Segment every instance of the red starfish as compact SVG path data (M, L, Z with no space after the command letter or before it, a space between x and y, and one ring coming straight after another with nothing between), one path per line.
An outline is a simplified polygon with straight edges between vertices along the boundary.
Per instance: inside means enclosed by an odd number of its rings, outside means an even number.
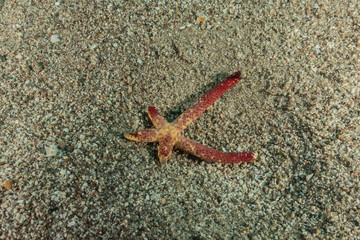
M192 141L180 135L181 132L193 121L197 118L223 94L241 79L240 72L235 72L199 99L188 109L184 112L172 123L168 123L159 113L155 107L149 106L147 110L148 114L156 129L146 129L131 133L125 133L124 135L127 139L140 142L159 142L158 155L161 163L169 159L174 146L205 160L223 163L230 163L247 162L255 160L255 152L239 152L229 153L216 150L209 147Z

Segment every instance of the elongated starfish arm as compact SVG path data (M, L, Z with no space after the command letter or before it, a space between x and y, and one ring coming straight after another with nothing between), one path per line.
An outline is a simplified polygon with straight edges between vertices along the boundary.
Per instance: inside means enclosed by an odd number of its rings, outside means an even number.
M219 84L200 98L188 109L184 112L172 123L180 131L184 130L189 124L197 118L223 94L234 85L241 79L240 75L242 74L238 71L229 76Z
M136 132L129 133L125 133L124 136L129 140L140 142L153 142L158 141L158 134L156 129L143 129L145 130L140 130Z
M255 160L255 152L235 152L229 153L221 151L216 150L207 146L197 143L186 138L182 136L180 136L175 146L202 159L214 162L225 163L230 163L249 162Z

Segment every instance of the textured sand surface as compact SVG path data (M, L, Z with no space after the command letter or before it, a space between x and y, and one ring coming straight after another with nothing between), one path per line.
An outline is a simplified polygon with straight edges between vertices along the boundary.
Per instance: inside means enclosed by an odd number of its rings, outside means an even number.
M359 164L360 126L359 105L360 5L353 1L342 3L335 1L271 1L267 4L221 1L182 1L177 4L165 1L0 1L0 239L360 239L360 169ZM132 142L125 139L122 133L153 127L146 113L147 105L155 106L167 120L172 121L223 78L240 69L246 77L226 93L183 132L184 136L223 151L257 151L256 162L236 165L209 163L175 149L166 165L158 165L157 144Z

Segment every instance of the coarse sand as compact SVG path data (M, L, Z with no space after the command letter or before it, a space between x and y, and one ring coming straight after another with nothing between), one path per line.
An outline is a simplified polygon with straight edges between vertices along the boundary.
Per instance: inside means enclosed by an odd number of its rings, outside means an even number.
M360 239L360 118L359 114L360 80L360 3L353 1L180 1L40 1L0 0L0 239ZM183 136L222 151L256 151L258 156L254 163L222 164L207 162L176 149L167 164L159 165L157 155L157 144L132 142L124 138L123 133L153 127L146 113L147 105L155 106L168 121L172 121L204 94L230 74L241 70L244 78L225 94L184 131Z

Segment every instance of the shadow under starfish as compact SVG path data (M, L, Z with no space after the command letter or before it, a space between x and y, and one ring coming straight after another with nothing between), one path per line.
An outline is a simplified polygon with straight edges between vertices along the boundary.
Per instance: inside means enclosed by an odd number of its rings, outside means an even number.
M233 86L241 79L240 72L236 72L224 80L219 84L200 98L188 109L179 116L176 120L169 124L159 113L155 107L149 106L147 110L149 116L155 127L155 129L146 129L131 133L125 133L124 135L127 139L140 142L159 142L158 154L160 163L162 163L170 158L174 146L192 154L200 158L210 161L224 163L232 163L247 162L255 160L255 152L235 152L229 153L216 150L204 145L197 143L182 136L180 134L189 124L197 118L222 95Z

